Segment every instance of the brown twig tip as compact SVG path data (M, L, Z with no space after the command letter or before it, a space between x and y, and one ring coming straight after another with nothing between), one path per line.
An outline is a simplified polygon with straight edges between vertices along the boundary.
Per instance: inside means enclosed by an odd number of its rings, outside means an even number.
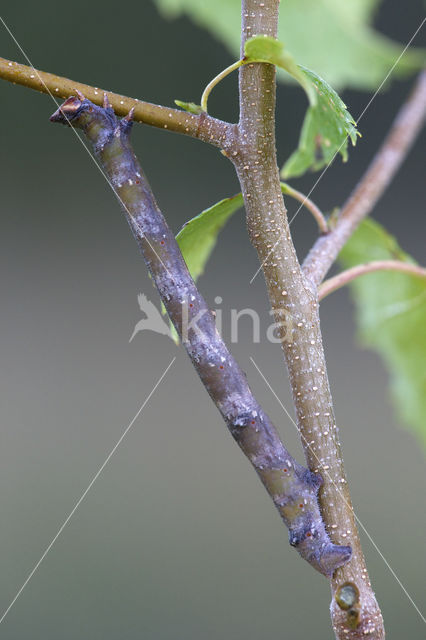
M122 118L119 124L120 129L123 134L125 135L129 135L133 125L134 119L134 108L132 107L126 116Z
M132 122L134 119L134 115L135 109L133 106L128 113L124 118L124 120L129 121L127 122Z
M103 108L106 109L112 108L111 107L111 103L110 105L109 99L107 93L104 93L103 98Z
M75 91L77 96L82 102L86 99L83 93L76 88Z

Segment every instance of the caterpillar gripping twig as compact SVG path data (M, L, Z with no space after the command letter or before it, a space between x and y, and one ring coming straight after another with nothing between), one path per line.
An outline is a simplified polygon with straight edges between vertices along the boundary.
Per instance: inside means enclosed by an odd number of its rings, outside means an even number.
M297 462L283 445L274 426L256 401L249 387L244 373L228 350L217 330L214 317L195 285L183 258L177 243L160 210L129 142L132 119L131 114L121 120L116 117L105 96L104 107L96 106L80 94L70 98L51 116L51 120L82 129L92 144L95 154L118 198L162 300L205 387L221 414L234 438L254 467L289 530L290 544L317 570L328 577L351 558L351 547L333 544L327 532L318 505L318 491L322 481L320 475L312 473Z

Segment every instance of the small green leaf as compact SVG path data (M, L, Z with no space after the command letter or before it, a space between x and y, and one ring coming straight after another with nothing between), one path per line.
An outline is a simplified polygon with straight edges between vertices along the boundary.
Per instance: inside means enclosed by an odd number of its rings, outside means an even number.
M281 172L282 177L287 178L300 176L308 170L318 170L331 163L336 154L340 153L345 162L347 158L348 139L350 139L355 146L358 133L356 129L356 124L343 102L335 91L320 77L306 68L300 67L307 78L309 78L315 88L318 97L317 104L308 108L301 131L298 148L286 162Z
M190 113L198 115L202 113L202 107L193 102L186 102L178 100L174 100L175 104L179 107Z
M218 235L229 219L236 211L244 205L242 193L224 199L204 210L198 215L187 222L178 233L176 238L190 273L196 282L198 278L203 273L207 262L217 242ZM284 194L289 192L289 186L281 182L281 190Z
M266 36L258 35L247 40L245 44L244 52L246 60L252 62L264 62L276 65L286 71L298 81L304 89L311 105L316 105L317 101L317 97L315 89L310 79L296 63L291 54L285 51L283 43L274 38Z
M216 244L218 235L221 230L231 215L243 205L243 201L242 194L240 193L232 197L224 199L205 210L185 224L176 237L183 256L194 281L203 273L206 264Z
M202 212L187 222L176 236L177 241L190 273L195 282L204 271L207 263L217 242L218 235L229 219L243 204L243 194L239 193L231 197L222 200ZM294 190L285 183L280 183L282 194L291 194ZM179 339L177 333L172 323L170 322L173 340L179 345ZM167 313L163 303L161 309L163 316Z
M389 272L375 272L356 279L351 286L355 299L360 337L365 345L378 352L383 359L390 373L392 397L404 422L426 444L426 280L405 273ZM360 226L348 242L340 254L339 261L347 268L372 260L395 259L415 263L415 261L400 248L395 238L388 234L384 228L375 221L367 219Z
M242 194L238 194L224 199L204 210L186 223L179 232L176 237L178 243L191 275L195 282L204 271L207 262L217 242L218 235L234 212L235 212L244 205ZM291 193L292 189L286 183L280 183L282 194Z

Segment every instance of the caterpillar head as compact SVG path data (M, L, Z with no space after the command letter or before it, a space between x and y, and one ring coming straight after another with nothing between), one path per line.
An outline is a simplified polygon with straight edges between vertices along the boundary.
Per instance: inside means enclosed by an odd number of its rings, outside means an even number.
M50 118L50 121L67 125L76 128L82 129L94 146L95 155L103 150L107 144L115 138L120 138L125 145L129 137L131 128L133 123L133 108L125 117L120 120L117 118L106 94L104 94L103 106L99 106L94 104L90 101L80 92L76 90L76 96L72 96L65 101Z
M99 107L88 100L80 91L76 90L76 96L72 96L65 101L50 117L50 121L59 123L78 128L84 129L90 124L95 122L108 129L114 129L117 125L117 119L112 108L109 104L108 99L104 100L104 107Z

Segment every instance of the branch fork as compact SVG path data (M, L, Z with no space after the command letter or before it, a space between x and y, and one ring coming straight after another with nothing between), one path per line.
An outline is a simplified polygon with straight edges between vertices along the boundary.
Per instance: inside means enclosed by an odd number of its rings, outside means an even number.
M290 542L312 566L331 579L333 597L331 607L333 627L338 640L384 639L383 621L370 583L358 537L344 471L322 343L317 300L357 275L379 269L375 263L342 273L319 286L338 253L361 220L369 213L401 164L422 125L426 110L426 72L421 73L411 97L400 111L385 142L367 172L343 208L337 222L331 229L316 206L305 201L317 220L322 236L316 241L301 269L291 238L276 165L274 118L275 102L275 67L266 63L234 64L240 67L240 120L238 125L222 122L205 113L169 109L109 92L109 100L102 90L0 58L0 78L61 98L69 98L52 117L52 121L82 128L88 137L113 186L148 267L174 325L181 333L183 309L191 320L201 313L199 329L184 337L184 345L196 369L237 443L252 463L289 530ZM279 325L283 313L290 314L293 322L291 336L282 335L282 347L291 382L296 415L309 470L296 463L284 446L271 422L253 397L244 375L217 332L212 314L192 281L175 240L162 215L129 143L132 120L194 137L219 147L231 159L239 176L247 212L249 234L261 260L272 308ZM279 0L242 0L242 57L246 40L258 33L276 38ZM206 112L208 92L220 77L209 83L203 101ZM411 265L403 270L416 269L423 278L425 269ZM126 116L119 122L115 115Z

